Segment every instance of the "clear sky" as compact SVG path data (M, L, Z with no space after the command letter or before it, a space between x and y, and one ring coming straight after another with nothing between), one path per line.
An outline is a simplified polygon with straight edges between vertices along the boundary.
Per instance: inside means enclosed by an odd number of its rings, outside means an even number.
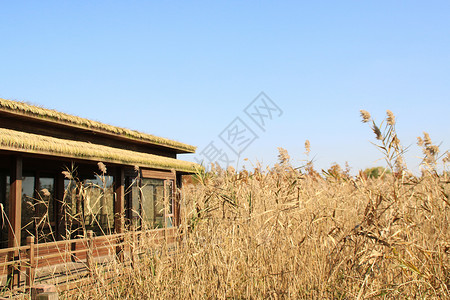
M441 143L441 150L450 149L450 1L0 1L0 97L25 101L64 112L181 141L198 146L199 153L212 142L231 157L235 154L218 137L237 116L258 136L241 154L240 161L248 157L247 166L257 161L272 165L276 160L278 147L287 148L295 165L301 165L304 158L304 140L309 139L311 143L311 154L318 169L328 168L334 161L342 165L348 161L353 171L382 164L380 154L370 142L375 139L369 127L360 122L359 109L366 109L380 122L389 108L397 117L397 127L402 144L411 146L407 155L409 168L417 170L420 152L415 143L416 137L426 130L436 143ZM274 115L263 131L243 111L262 91L283 111ZM187 155L183 159L194 160L195 156Z

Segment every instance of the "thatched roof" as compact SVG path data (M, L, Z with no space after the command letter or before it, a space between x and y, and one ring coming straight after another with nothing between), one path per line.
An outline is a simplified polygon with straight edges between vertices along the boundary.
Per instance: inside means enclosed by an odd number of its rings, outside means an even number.
M12 114L20 115L56 123L63 124L68 126L86 129L103 133L127 138L133 140L137 140L151 144L170 148L178 150L182 152L191 153L195 153L196 147L183 143L128 129L105 124L103 123L63 113L53 110L43 108L21 102L8 100L0 98L0 111L8 112Z
M17 131L8 129L0 128L0 150L17 151L38 154L88 160L92 161L108 163L115 163L134 166L153 168L169 170L175 169L176 171L187 172L195 172L200 166L194 163L150 154L126 150L84 142L62 139Z

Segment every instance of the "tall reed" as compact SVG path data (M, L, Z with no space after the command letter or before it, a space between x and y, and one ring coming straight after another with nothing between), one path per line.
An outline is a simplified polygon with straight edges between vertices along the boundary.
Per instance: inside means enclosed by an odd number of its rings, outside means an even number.
M279 163L272 168L257 166L252 170L236 171L232 168L224 170L217 166L210 172L199 172L183 188L182 206L184 210L180 230L188 233L175 254L165 251L154 252L142 258L134 270L124 268L117 287L107 288L100 283L88 293L95 298L154 299L172 298L213 299L365 299L369 298L392 299L444 299L450 297L450 262L449 198L450 188L447 171L448 151L440 157L438 147L433 145L428 135L418 141L424 152L421 176L416 176L409 172L403 160L404 150L395 129L395 116L388 110L386 119L378 125L367 112L361 111L363 121L369 124L376 137L375 144L382 152L390 171L378 177L352 176L337 165L320 174L309 160L303 167L294 167L286 150L280 148ZM310 152L310 142L305 142L306 154ZM437 171L440 165L444 172ZM83 294L79 298L89 297Z

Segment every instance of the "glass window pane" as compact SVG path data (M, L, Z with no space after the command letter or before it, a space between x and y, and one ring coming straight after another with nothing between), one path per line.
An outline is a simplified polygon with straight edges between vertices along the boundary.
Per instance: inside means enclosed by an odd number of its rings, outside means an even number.
M149 223L146 225L152 224L154 221L154 211L153 194L154 186L150 184L145 184L145 180L143 180L143 186L141 187L142 195L142 217L144 222Z
M55 222L54 209L54 182L55 182L54 178L47 178L43 177L39 179L39 200L39 214L42 214L48 212L48 222Z
M162 185L157 185L159 186L155 186L154 193L155 213L155 223L156 227L161 228L159 227L164 227L164 216L165 218L164 209L164 186Z
M103 176L101 177L97 175L95 179L88 179L84 181L83 191L84 217L84 222L87 230L93 230L98 235L110 234L112 232L114 225L114 201L113 180L113 176Z
M135 228L139 227L141 224L141 216L140 195L139 188L135 183L132 187L131 194L131 219L132 223L131 224L135 226Z
M34 196L35 186L35 176L24 176L22 179L22 215L21 219L22 223L22 244L23 244L27 236L31 235L35 236L34 228L35 218L36 217L35 212L36 207L35 206Z
M78 235L78 234L83 235L82 228L83 213L82 198L81 194L82 189L80 189L81 183L75 180L71 179L64 179L64 196L63 200L66 206L66 230L67 238L74 237Z
M167 213L168 215L172 215L173 213L173 182L172 180L168 180L167 182L166 180L166 188L167 204L168 208L167 209Z
M166 223L168 228L173 227L173 218L172 216L169 216L166 218L166 222L168 223Z
M73 180L65 179L65 191L64 200L67 205L67 213L66 217L68 227L73 232L77 232L82 235L83 231L78 230L93 230L96 235L103 235L112 233L114 226L114 178L111 176L97 176L93 179L86 179L81 182Z
M64 181L64 201L67 206L67 210L68 214L72 216L76 214L75 199L76 187L76 183L74 180L66 179Z
M0 248L6 248L8 245L8 230L9 222L8 224L9 208L9 197L10 177L5 174L4 172L0 172L0 202L1 206L0 213L1 213L0 222L1 227L0 232Z
M173 211L174 191L174 181L172 180L166 180L165 183L166 190L165 193L167 209L166 222L166 226L169 227L173 227Z
M164 228L164 216L165 218L164 209L164 180L154 179L142 179L141 187L142 197L142 217L147 226L151 228Z
M45 177L41 177L39 180L39 189L37 192L37 196L35 200L35 220L34 229L36 233L39 242L48 242L56 240L54 235L55 229L54 198L54 178Z

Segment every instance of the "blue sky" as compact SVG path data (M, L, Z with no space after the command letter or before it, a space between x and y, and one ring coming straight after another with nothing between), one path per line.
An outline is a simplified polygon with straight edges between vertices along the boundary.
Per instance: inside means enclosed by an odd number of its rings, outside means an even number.
M402 143L409 148L407 161L410 168L417 171L420 151L415 144L416 137L427 131L436 143L441 143L441 150L449 150L450 130L448 118L450 110L450 2L445 1L153 1L1 1L0 6L0 97L25 101L72 114L177 140L198 146L199 153L225 129L236 117L240 117L259 137L242 152L240 160L247 158L246 166L259 161L266 165L276 162L277 147L287 148L295 165L301 165L304 158L304 140L309 139L311 143L311 154L318 169L327 168L334 162L344 165L347 160L353 171L382 164L381 155L369 141L374 141L370 128L360 122L359 109L366 109L380 122L389 108L397 117L397 128ZM261 131L242 111L262 90L282 109L283 114L267 123L266 132ZM218 144L224 152L234 155L224 144ZM194 160L193 156L185 155L183 159Z

